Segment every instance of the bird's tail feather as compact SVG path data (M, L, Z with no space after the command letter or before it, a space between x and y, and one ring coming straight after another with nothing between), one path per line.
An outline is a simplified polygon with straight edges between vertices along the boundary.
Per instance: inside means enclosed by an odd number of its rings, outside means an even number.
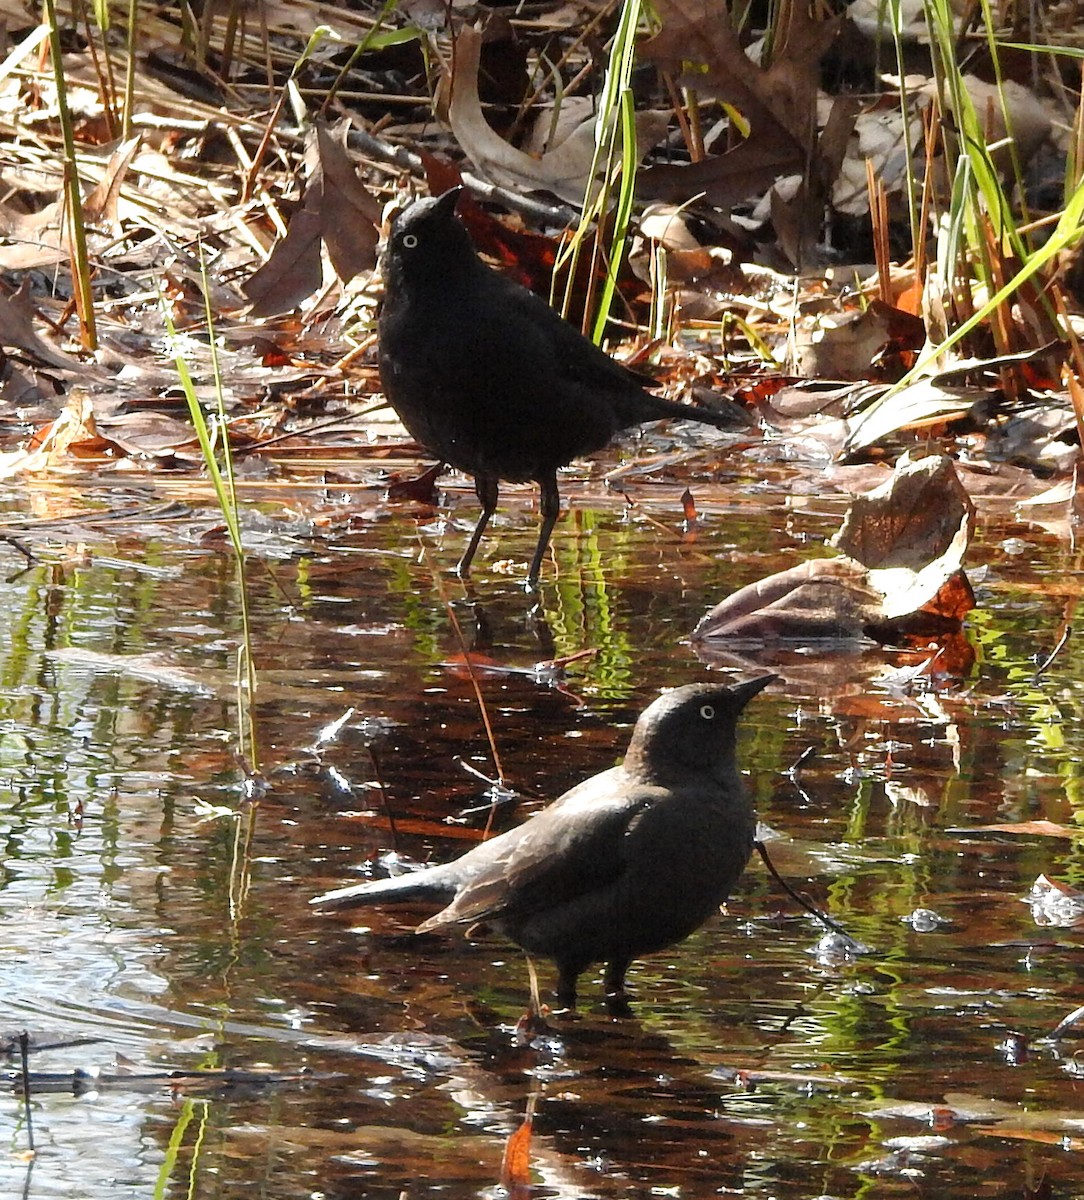
M311 899L309 904L329 908L349 908L391 902L427 899L444 903L454 895L454 887L435 877L432 868L380 879L369 880L330 891Z

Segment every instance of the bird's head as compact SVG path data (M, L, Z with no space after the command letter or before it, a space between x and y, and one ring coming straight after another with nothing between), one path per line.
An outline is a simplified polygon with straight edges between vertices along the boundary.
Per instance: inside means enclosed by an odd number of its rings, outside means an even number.
M446 279L478 261L468 233L455 214L456 204L463 189L457 186L434 198L417 200L397 216L392 224L385 251L386 271L389 277L407 280Z
M706 773L717 779L729 779L736 771L734 756L738 718L749 701L779 676L768 674L743 683L727 685L708 683L687 685L663 693L641 715L636 724L624 764L626 769L652 778L671 777L674 771Z

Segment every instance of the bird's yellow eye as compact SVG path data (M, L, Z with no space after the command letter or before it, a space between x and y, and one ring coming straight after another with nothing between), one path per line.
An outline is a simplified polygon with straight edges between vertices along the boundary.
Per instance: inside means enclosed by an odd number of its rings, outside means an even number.
M403 245L408 249L416 248L419 240L417 236L412 234L405 234L402 240Z
M705 705L700 708L700 714L703 719L708 720L713 720L715 716L715 710L713 706L709 705Z

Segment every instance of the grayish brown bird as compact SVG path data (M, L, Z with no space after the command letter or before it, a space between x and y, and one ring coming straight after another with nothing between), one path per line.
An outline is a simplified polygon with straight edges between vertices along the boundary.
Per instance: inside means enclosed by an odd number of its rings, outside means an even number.
M696 683L663 693L638 717L624 762L583 782L519 826L476 846L455 861L390 878L363 882L315 897L313 905L343 907L422 899L446 905L417 928L420 933L456 925L492 927L531 954L553 959L558 969L557 999L561 1008L575 1008L578 976L591 964L604 961L606 997L613 1011L627 1011L625 975L632 960L685 939L717 911L739 878L752 852L756 818L736 765L736 722L748 702L777 677L766 675L741 684Z
M530 290L484 265L455 212L458 189L414 203L393 222L385 255L385 297L379 321L379 363L384 393L413 438L444 462L473 476L482 511L456 571L464 578L498 500L499 482L537 481L541 490L541 529L526 583L534 588L560 507L556 471L578 457L604 448L618 430L663 418L678 417L724 427L729 420L707 410L666 400L645 390L645 379L609 357Z

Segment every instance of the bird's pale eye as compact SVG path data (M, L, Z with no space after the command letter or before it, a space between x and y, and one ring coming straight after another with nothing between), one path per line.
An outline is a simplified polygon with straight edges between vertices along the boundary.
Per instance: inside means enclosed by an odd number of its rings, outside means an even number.
M403 246L408 249L413 249L417 247L419 240L417 236L413 234L407 234L403 236L402 241Z
M715 710L713 706L709 705L703 705L700 709L700 714L702 718L709 721L714 719L715 715Z

